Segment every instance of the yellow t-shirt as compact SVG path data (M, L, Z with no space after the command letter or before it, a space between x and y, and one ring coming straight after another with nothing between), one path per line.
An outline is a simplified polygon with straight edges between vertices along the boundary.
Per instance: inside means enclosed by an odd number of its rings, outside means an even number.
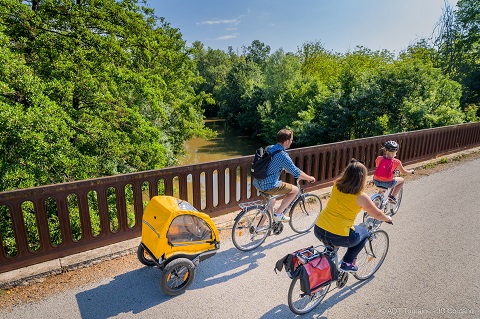
M356 202L357 198L360 194L353 195L340 192L335 184L332 189L331 196L326 206L319 215L316 221L316 225L329 232L341 236L348 236L350 229L353 229L353 225L357 215L361 211L361 207Z

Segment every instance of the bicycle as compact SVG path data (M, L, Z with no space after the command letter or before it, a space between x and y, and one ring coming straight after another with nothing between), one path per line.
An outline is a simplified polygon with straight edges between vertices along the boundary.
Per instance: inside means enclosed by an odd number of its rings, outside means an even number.
M274 211L273 200L284 195L270 195L260 192L266 199L243 203L239 204L241 211L235 218L232 230L232 241L236 248L243 251L253 250L261 245L271 233L278 235L283 231L283 225L282 221L272 221L272 212ZM298 233L304 233L310 230L314 225L318 216L322 209L322 203L320 198L314 194L308 193L301 187L299 178L295 182L299 190L297 196L286 209L289 213L290 219L289 223L292 230Z
M333 260L335 265L336 277L315 291L308 295L302 290L300 277L300 273L294 277L290 285L288 293L288 304L291 311L296 314L301 315L309 312L319 305L330 291L343 288L347 284L349 277L349 273L341 270L340 267L342 261L338 259L338 254L339 246L335 246L330 243L324 243L312 248L314 251L309 253L307 258L301 256L306 263L318 257L322 254ZM351 274L358 280L363 281L369 279L382 265L386 257L389 247L389 237L386 231L370 227L368 228L369 237L364 247L357 257L355 264L358 268L357 272ZM324 247L323 251L318 250L318 247ZM333 283L335 287L330 289Z
M386 215L391 217L395 215L398 211L402 200L403 192L403 186L400 190L396 197L396 203L393 203L389 198L392 193L394 186L387 188L377 186L377 192L371 196L371 199L379 209L381 209ZM370 225L375 228L377 228L380 226L381 222L375 219L366 212L364 212L363 219L363 223L366 225ZM395 176L398 176L398 170L395 171Z

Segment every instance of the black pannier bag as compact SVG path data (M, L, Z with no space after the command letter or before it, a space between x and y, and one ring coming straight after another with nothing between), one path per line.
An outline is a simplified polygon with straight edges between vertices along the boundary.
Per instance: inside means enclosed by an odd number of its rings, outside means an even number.
M254 159L252 165L251 169L252 175L255 179L261 180L267 178L267 170L273 156L277 153L283 150L278 150L270 153L268 150L271 146L269 146L266 148L261 147L256 150Z

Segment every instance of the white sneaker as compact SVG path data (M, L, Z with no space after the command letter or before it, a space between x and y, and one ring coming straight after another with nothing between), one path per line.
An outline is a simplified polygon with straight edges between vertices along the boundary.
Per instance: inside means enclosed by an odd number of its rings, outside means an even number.
M279 214L281 215L275 214L274 213L273 217L276 222L289 222L290 220L290 218L284 214Z

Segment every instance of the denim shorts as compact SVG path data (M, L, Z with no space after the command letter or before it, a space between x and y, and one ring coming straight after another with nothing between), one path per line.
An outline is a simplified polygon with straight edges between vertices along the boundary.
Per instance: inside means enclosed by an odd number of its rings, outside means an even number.
M388 182L380 181L374 179L373 181L375 186L385 188L390 188L396 185L397 182L396 179L392 179L394 180Z

